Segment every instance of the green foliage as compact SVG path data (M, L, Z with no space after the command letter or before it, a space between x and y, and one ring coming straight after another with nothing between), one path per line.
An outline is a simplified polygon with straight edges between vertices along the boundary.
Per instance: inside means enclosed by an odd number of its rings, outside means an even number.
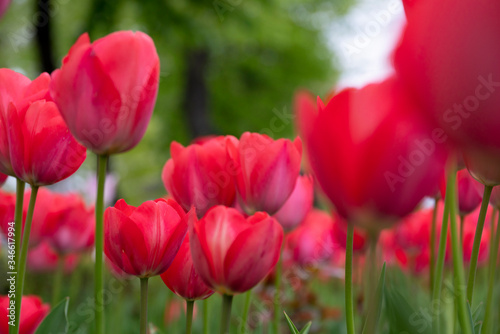
M285 312L283 312L285 316L286 320L292 334L308 334L312 324L312 322L308 322L303 329L299 331Z
M68 332L68 315L69 297L67 297L59 303L53 309L42 322L34 334L52 334L50 333L67 334Z

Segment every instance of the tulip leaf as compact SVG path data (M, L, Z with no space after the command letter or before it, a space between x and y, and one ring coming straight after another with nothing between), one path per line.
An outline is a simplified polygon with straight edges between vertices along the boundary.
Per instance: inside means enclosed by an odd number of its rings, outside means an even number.
M377 304L376 310L373 310L369 309L368 312L377 312L376 319L377 324L380 317L383 302L384 298L385 282L386 267L386 263L384 262L377 286L376 296ZM365 334L366 332L366 322L362 333Z
M68 316L69 297L66 297L58 304L53 308L51 312L47 315L38 328L34 334L50 334L54 333L61 334L67 334L69 329Z
M285 316L286 320L292 334L300 334L300 333L296 327L293 323L292 321L286 313L287 312L283 312Z
M472 312L471 307L469 302L467 300L468 319L470 322L471 328L473 328L473 334L481 334L482 328L482 322L478 320L479 316L481 312L481 305L478 306L474 312Z
M310 320L305 326L299 333L300 334L308 334L310 329L312 325L312 323Z

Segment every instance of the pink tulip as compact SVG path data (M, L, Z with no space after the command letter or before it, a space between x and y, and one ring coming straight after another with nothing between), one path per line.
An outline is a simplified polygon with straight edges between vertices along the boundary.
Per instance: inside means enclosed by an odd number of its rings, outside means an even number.
M299 137L292 141L285 139L274 140L265 135L247 132L242 135L238 144L228 140L227 144L229 156L233 159L237 171L235 176L239 203L244 211L251 215L257 211L263 211L272 214L276 213L284 204L293 191L300 169L302 153L302 143Z
M189 236L187 235L177 254L170 266L161 276L163 281L172 292L187 300L193 300L206 299L214 293L203 281L195 270L193 264L190 248L189 240Z
M72 47L63 61L62 67L52 74L53 80L50 87L51 94L70 130L78 141L94 152L100 154L113 154L129 150L138 144L145 132L153 111L157 94L159 81L159 59L152 39L142 32L120 31L106 36L91 43L88 34L83 34Z
M172 158L167 161L162 172L162 180L169 193L187 212L193 205L196 209L198 217L202 217L210 208L216 205L232 206L235 198L235 185L233 179L235 173L233 163L228 157L226 149L226 140L237 143L237 139L231 136L225 137L221 136L202 141L198 144L194 144L184 147L175 141L171 143L171 154Z
M430 129L425 121L421 119L411 99L405 94L396 78L391 78L383 82L369 85L361 89L347 89L335 95L325 107L319 98L317 106L308 94L302 93L297 96L296 105L299 121L299 128L305 143L311 167L323 191L335 206L339 214L350 223L372 230L379 230L392 224L412 211L425 196L430 195L438 188L440 176L446 159L446 152L440 143L440 137Z
M55 250L50 246L48 242L43 242L35 247L29 250L27 260L27 269L32 272L41 273L54 273L58 268L60 259L62 255ZM79 261L79 254L66 254L63 259L64 263L64 273L72 273L77 266Z
M312 208L314 197L314 182L312 176L298 176L293 192L282 207L272 216L281 224L285 231L291 231L303 221Z
M188 216L175 201L160 199L145 202L138 207L130 206L122 198L113 207L107 208L104 215L105 225L104 229L105 237L104 251L109 260L126 273L143 278L150 277L161 274L166 271L172 262L180 247L187 232L187 222Z
M207 286L220 293L231 295L247 291L257 285L275 266L279 258L283 237L283 230L277 221L265 213L259 212L245 219L243 215L234 209L221 206L216 206L207 212L203 218L193 224L190 231L191 252L195 269Z
M11 1L12 0L0 0L0 19L7 10Z
M42 304L42 300L37 296L22 296L21 315L19 325L19 334L34 334L37 328L49 312L50 308L49 304ZM0 296L0 317L5 320L0 321L0 333L7 334L10 327L8 322L14 319L14 313L9 309L10 305L8 296Z

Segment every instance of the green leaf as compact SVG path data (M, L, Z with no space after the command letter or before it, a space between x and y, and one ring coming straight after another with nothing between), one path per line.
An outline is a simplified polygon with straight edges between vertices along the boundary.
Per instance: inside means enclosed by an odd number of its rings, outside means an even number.
M381 312L382 308L382 304L384 299L385 281L386 265L386 263L384 262L377 286L376 297L378 301L377 308L377 314L376 318L377 324L380 317ZM366 322L362 333L364 334L366 329ZM367 311L369 312L373 312L376 310L370 310Z
M285 316L286 320L292 334L300 334L300 333L296 327L286 313L287 312L283 312Z
M310 329L312 325L312 321L308 322L305 326L299 333L300 334L308 334Z
M62 334L68 334L68 317L67 317L69 302L69 297L67 297L57 304L42 322L34 334L55 334L53 333Z

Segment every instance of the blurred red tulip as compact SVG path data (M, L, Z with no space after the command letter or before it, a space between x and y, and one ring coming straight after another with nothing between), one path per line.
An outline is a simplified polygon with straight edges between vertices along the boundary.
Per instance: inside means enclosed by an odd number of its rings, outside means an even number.
M0 227L4 233L8 231L8 223L14 221L15 208L16 198L16 194L6 192L0 189Z
M427 123L418 116L415 106L401 88L396 78L391 78L381 83L369 85L361 89L347 89L334 96L326 106L318 99L317 107L309 94L301 93L296 97L296 105L299 121L298 125L306 146L310 164L320 185L341 216L351 223L372 230L379 230L392 224L412 211L424 196L432 194L438 188L440 175L446 159L445 149L438 143L440 139L433 134L432 138Z
M19 326L19 334L33 334L48 313L51 307L47 304L42 304L42 300L37 296L22 296L21 315ZM9 333L9 322L14 319L14 306L9 303L9 296L0 296L0 317L5 320L0 322L0 333L5 334ZM12 307L12 310L9 308Z
M60 254L78 252L91 249L94 245L95 229L94 207L87 208L82 197L75 193L63 194L51 193L51 205L54 209L51 216L44 225L44 235L53 248Z
M328 214L320 210L312 209L301 224L287 236L287 246L291 251L294 262L303 267L315 266L331 257L339 246L333 241L333 218Z
M191 251L195 270L209 287L223 294L234 294L244 292L256 286L275 266L279 257L283 239L283 229L276 220L265 213L259 212L245 219L243 215L235 209L222 206L216 206L207 212L204 217L191 226L190 235Z
M214 293L203 281L194 269L190 248L189 239L189 235L186 235L184 241L170 266L161 276L163 281L172 292L187 300L191 300L206 299Z
M58 106L71 132L78 140L95 153L102 154L112 154L127 151L137 145L144 135L152 114L156 99L159 81L159 59L152 39L142 32L120 31L106 36L91 43L88 34L83 34L72 47L63 61L61 69L53 72L50 89L52 97Z
M282 207L272 216L281 224L285 231L290 231L297 227L305 218L312 208L314 197L314 182L312 176L307 175L303 176L298 176L293 192Z
M477 181L472 177L467 169L462 169L457 172L457 181L458 203L459 215L466 215L472 212L481 204L482 198L482 191L484 186ZM445 197L446 189L446 177L443 172L443 176L441 180L441 194L443 199Z
M4 185L8 177L8 175L1 173L0 174L0 187Z
M192 144L185 147L174 141L171 145L171 157L164 166L162 174L162 180L167 190L180 205L187 211L193 206L197 209L197 216L202 217L212 206L221 205L231 206L235 198L235 185L233 179L235 172L234 167L227 154L226 145L226 140L237 142L237 139L231 136L220 136L206 140L198 144Z
M300 169L302 153L302 142L298 136L293 142L287 139L274 140L265 135L246 132L241 137L239 143L232 141L227 141L228 154L233 160L236 170L236 184L239 203L244 211L251 214L261 210L271 215L277 212L284 204L293 191Z
M467 146L473 149L485 148L493 150L497 156L500 152L500 138L497 134L500 123L498 108L500 104L500 67L497 62L500 57L500 21L497 16L500 11L500 2L492 0L464 0L460 1L443 0L439 1L420 1L412 9L410 18L401 42L395 53L395 62L397 70L420 104L424 112L460 146Z
M50 246L48 242L43 242L29 250L27 260L27 269L32 272L41 273L52 273L56 271L58 267L61 256L64 256L64 273L71 273L75 269L78 264L79 260L79 254L71 254L61 255L55 250Z
M73 174L85 160L86 150L72 137L55 104L47 100L50 77L47 73L40 75L36 80L31 81L23 75L7 69L0 69L0 83L2 87L2 96L0 100L0 129L3 129L0 140L0 171L6 174L15 176L26 182L36 186L52 184L62 180Z
M334 242L341 246L345 251L347 240L347 222L336 214L332 225ZM353 242L353 251L356 253L360 253L364 252L367 246L367 238L366 233L362 230L354 227Z
M12 0L0 0L0 19L7 10L11 1Z
M109 260L126 273L143 278L158 275L166 271L177 253L187 232L187 220L188 216L175 201L160 199L145 202L138 207L130 206L122 198L112 207L107 208L104 214L104 239L105 243L104 248L105 253Z

